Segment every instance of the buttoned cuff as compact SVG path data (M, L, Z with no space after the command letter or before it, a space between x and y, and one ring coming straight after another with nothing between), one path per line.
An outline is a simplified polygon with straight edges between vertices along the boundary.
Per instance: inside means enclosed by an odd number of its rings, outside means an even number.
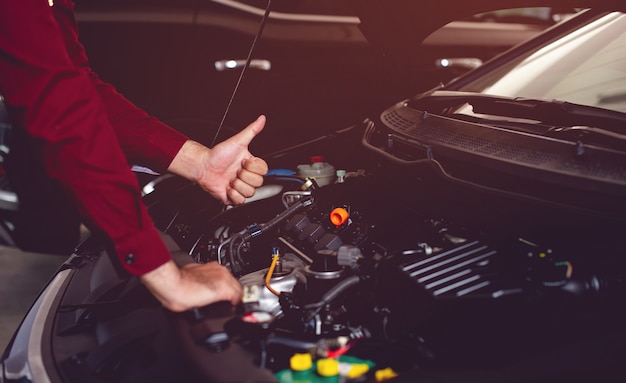
M122 266L130 273L134 275L142 275L157 268L171 259L171 256L157 230L153 227L142 231L134 233L121 240L116 242L115 247L118 257Z

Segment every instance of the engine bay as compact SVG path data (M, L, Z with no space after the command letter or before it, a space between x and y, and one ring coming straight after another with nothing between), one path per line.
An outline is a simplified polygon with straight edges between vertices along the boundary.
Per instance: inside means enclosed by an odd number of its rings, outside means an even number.
M355 357L341 373L344 379L358 379L346 372L361 365L359 379L374 379L375 370L400 375L412 382L418 374L457 371L503 371L523 360L536 374L544 373L545 362L558 364L584 344L614 338L624 317L616 302L624 300L621 233L624 223L563 206L458 183L440 177L436 169L428 166L400 177L394 172L349 171L324 187L293 175L269 175L265 186L273 196L224 211L199 225L169 224L169 232L196 262L218 261L228 267L244 286L244 302L236 310L205 308L177 324L195 336L185 337L189 354L203 354L197 365L221 353L223 358L239 360L240 379L266 380L268 374L280 381L296 381L293 360L307 354L316 362ZM204 372L214 380L233 380L212 368Z
M225 301L180 314L166 311L136 279L116 270L114 257L97 237L81 244L66 266L75 272L61 301L55 322L53 352L67 381L84 381L95 375L116 382L186 381L371 382L392 379L402 382L534 382L552 376L578 378L614 377L624 361L624 278L626 245L622 239L626 224L620 211L592 209L600 194L583 194L591 202L577 205L581 193L568 193L528 178L487 171L498 182L486 183L463 180L460 176L481 168L474 163L442 161L437 151L424 150L420 143L393 137L392 145L379 138L386 136L384 128L366 121L361 128L350 129L303 147L268 157L272 169L257 193L242 206L223 206L194 184L166 175L144 188L144 200L157 227L172 244L174 258L179 264L217 262L228 268L244 287L243 303L235 307ZM379 137L360 147L350 144L367 135ZM508 189L491 187L512 181ZM599 206L614 206L607 197Z

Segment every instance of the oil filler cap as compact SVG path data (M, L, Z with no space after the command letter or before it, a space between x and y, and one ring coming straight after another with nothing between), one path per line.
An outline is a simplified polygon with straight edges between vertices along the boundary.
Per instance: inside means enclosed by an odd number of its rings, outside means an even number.
M344 208L339 207L341 208L336 208L332 210L329 217L332 224L338 227L342 225L348 221L349 216L349 212Z

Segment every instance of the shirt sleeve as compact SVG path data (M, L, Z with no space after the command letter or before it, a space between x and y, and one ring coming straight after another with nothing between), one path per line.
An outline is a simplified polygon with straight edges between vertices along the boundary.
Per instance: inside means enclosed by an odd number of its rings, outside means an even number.
M67 51L73 64L84 70L95 85L100 95L110 122L118 138L129 163L142 165L161 172L165 171L178 151L188 138L184 135L137 107L116 90L112 85L102 81L90 68L84 47L79 42L77 32L77 26L73 11L73 2L69 0L57 0L53 10L54 16L58 23L64 36Z
M166 168L184 139L167 128L153 135L152 142L171 135L178 142L151 149L138 143L138 136L158 125L149 117L126 104L112 89L95 80L93 75L73 61L75 53L67 48L77 43L75 29L55 12L71 12L69 0L57 1L61 9L52 11L46 0L0 1L0 89L10 109L11 122L17 127L25 129L41 149L41 160L49 176L59 181L77 207L88 226L96 226L112 240L121 263L132 274L141 275L163 264L171 258L142 202L136 178L129 168L124 149L131 153L130 157L145 158L150 163ZM132 131L132 126L138 126L137 131ZM109 113L115 114L109 120Z

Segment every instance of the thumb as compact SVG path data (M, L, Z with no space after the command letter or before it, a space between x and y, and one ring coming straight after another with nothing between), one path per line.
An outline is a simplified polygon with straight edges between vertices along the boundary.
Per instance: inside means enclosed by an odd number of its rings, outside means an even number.
M242 130L234 138L241 144L247 146L254 138L258 134L262 131L265 125L266 119L265 115L260 115L257 119Z

